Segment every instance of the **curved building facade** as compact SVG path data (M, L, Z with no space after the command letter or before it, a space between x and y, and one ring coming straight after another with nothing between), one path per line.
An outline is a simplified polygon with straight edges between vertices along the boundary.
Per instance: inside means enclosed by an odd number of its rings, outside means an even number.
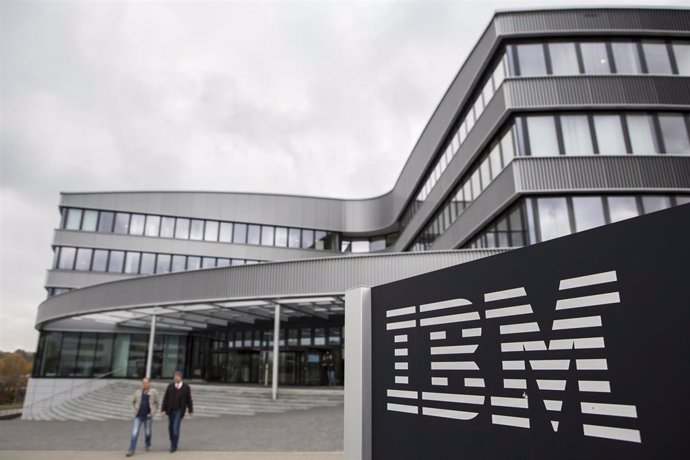
M330 349L336 358L336 382L342 382L344 292L350 288L387 282L562 236L690 201L690 9L599 9L513 11L496 13L451 84L419 138L391 192L364 201L262 194L183 192L62 193L60 203L61 221L53 240L55 258L45 280L49 298L39 306L36 326L41 332L33 378L142 377L151 356L151 376L165 378L178 368L194 378L210 381L260 383L271 377L264 370L273 358L275 319L279 322L280 383L299 385L324 384L322 353ZM152 348L147 344L154 314L157 328Z

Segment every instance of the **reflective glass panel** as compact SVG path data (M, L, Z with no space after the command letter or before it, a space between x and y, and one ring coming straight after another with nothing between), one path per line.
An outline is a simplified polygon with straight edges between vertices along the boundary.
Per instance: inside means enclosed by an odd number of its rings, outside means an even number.
M575 75L579 74L579 67L577 57L576 48L574 43L550 43L548 47L550 55L552 71L552 75Z
M554 116L530 116L526 118L529 138L530 140L530 151L532 156L551 156L558 155L559 151L555 125Z
M130 220L129 233L133 235L144 235L145 220L145 216L141 214L132 214Z
M190 220L186 218L177 218L175 226L175 238L182 239L189 239L189 232Z
M618 155L627 153L620 115L595 115L593 118L597 139L599 153L603 155Z
M316 346L325 345L326 343L326 333L325 328L314 328L314 345Z
M626 115L626 119L628 126L628 131L633 153L638 154L647 154L658 153L659 149L655 140L653 117L645 114L635 114L633 115Z
M617 222L626 219L638 216L638 210L635 197L631 196L609 196L607 199L609 209L610 219L611 222Z
M230 266L231 260L227 258L218 258L217 261L217 267L225 267Z
M69 208L67 211L67 217L66 221L65 228L69 230L79 230L80 228L82 215L83 211L81 209Z
M288 239L288 232L287 228L281 227L277 227L275 230L275 246L280 247L287 247Z
M541 241L545 241L571 233L566 198L559 197L553 198L537 198L539 226L541 234Z
M305 248L313 248L314 246L314 231L312 230L303 230L302 233L302 247Z
M351 252L354 253L368 253L369 251L369 241L363 240L354 240L356 241L352 241L351 248Z
M148 236L157 237L159 234L161 220L160 216L146 215L145 231L145 235Z
M82 332L81 335L75 375L79 377L88 377L92 375L93 371L94 358L96 342L96 333L90 333Z
M204 233L204 221L197 219L192 219L190 227L190 234L189 238L193 240L202 240Z
M643 42L642 47L645 58L648 73L653 74L671 74L672 70L667 47L664 42L656 41L650 41L648 42Z
M92 271L105 272L107 267L108 254L107 250L98 249L94 251L93 256L92 267Z
M247 238L247 244L252 244L256 245L260 244L261 232L261 227L258 225L248 225Z
M614 42L611 44L616 68L618 74L638 74L642 73L637 44L632 42Z
M115 214L115 221L113 231L114 233L123 234L127 234L129 227L129 217L130 217L129 213L119 213L119 212Z
M114 213L107 211L100 211L99 216L98 231L107 233L112 232L113 223L114 219Z
M60 251L60 256L58 268L66 270L72 270L74 266L74 262L76 253L76 249L72 247L62 247Z
M98 334L98 337L95 348L93 374L98 375L107 373L112 370L111 365L113 357L113 342L114 336L111 334Z
M75 270L87 271L90 269L92 253L94 251L91 249L83 248L79 248L77 251Z
M603 207L603 203L601 197L573 197L572 199L576 231L581 231L600 226L605 224L605 219Z
M139 269L140 256L140 252L127 252L125 258L124 273L131 274L137 274Z
M172 262L171 271L173 272L177 272L184 271L186 267L186 256L182 255L173 255L172 258Z
M516 46L520 71L520 76L537 76L546 75L546 63L542 44L521 44Z
M170 238L174 237L175 223L175 218L171 217L162 217L161 222L160 233L160 237Z
M588 117L584 115L565 115L560 117L563 139L565 155L590 155L594 153L590 131Z
M155 269L155 254L149 253L143 253L141 256L141 261L140 272L142 275L146 275L153 274Z
M201 257L195 256L188 256L187 259L187 270L197 269L201 268Z
M83 215L82 226L81 225L82 230L87 231L96 231L97 227L98 219L98 211L90 210L86 210Z
M247 224L236 223L234 225L233 238L233 242L240 244L245 244L247 239Z
M480 165L480 173L481 177L482 189L486 189L491 181L489 161L488 158L485 158Z
M171 255L167 254L158 254L156 262L156 270L155 268L156 273L166 273L170 272L171 262Z
M261 245L268 246L273 246L274 242L274 228L271 226L262 226L261 233Z
M205 241L218 241L219 223L216 221L206 221L205 225L204 238Z
M671 205L669 196L659 195L647 195L642 197L642 204L644 214L658 211L669 208Z
M74 376L74 371L78 349L79 333L65 333L62 341L58 373L60 377L70 377Z
M610 65L607 54L605 43L601 42L582 42L580 45L585 74L606 74L611 72Z
M289 243L289 247L294 248L299 248L301 244L300 229L290 228L289 231L288 241Z
M491 179L495 178L500 172L502 168L501 163L501 155L500 148L497 144L491 152L489 156L490 167L491 171Z
M513 129L511 129L506 132L501 140L501 151L503 166L504 168L512 160L515 155L513 133Z
M304 328L301 330L300 339L300 345L304 346L305 345L311 345L311 329L309 328Z
M680 75L690 76L690 43L674 42L672 46L674 51L674 54L678 71Z
M216 265L216 259L213 257L203 257L202 260L202 268L214 268Z
M110 251L110 255L108 265L108 272L119 273L123 273L124 259L124 251Z
M665 148L665 152L671 154L690 154L690 142L683 115L660 115L658 116L663 141Z
M219 241L222 242L231 242L232 240L232 223L224 222L223 221L220 225L219 234Z

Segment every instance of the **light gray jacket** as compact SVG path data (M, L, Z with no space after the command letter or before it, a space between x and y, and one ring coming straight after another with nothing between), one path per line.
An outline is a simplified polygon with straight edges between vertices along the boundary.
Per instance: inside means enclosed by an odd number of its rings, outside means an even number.
M159 406L158 391L151 387L148 391L149 397L149 404L151 412L151 417L158 413ZM139 410L141 403L142 399L143 389L137 389L133 395L132 400L133 414L135 417Z

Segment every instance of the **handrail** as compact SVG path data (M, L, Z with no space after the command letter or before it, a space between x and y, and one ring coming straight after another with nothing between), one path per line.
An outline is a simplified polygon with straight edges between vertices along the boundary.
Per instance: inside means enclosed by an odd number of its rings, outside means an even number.
M55 396L64 394L69 392L71 393L76 389L81 388L87 385L93 385L94 381L104 378L108 376L126 368L124 365L123 367L117 368L105 373L101 374L89 379L88 380L77 385L49 395L37 400L33 400L26 406L26 398L25 401L24 408L30 408L40 402L55 398Z

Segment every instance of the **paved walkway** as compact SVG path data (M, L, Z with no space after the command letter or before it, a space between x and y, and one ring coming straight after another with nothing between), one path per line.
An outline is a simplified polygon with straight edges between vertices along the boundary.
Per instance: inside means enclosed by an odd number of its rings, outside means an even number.
M273 414L258 414L254 416L223 416L216 418L186 418L182 421L180 448L174 458L184 459L188 458L241 460L306 459L341 459L343 447L343 405L335 407L324 407ZM5 420L0 422L0 459L70 460L123 458L128 446L132 422L116 420L92 422L64 421L37 421ZM139 448L135 457L152 460L171 457L168 451L167 420L154 421L152 452L143 451L143 431L140 436Z

